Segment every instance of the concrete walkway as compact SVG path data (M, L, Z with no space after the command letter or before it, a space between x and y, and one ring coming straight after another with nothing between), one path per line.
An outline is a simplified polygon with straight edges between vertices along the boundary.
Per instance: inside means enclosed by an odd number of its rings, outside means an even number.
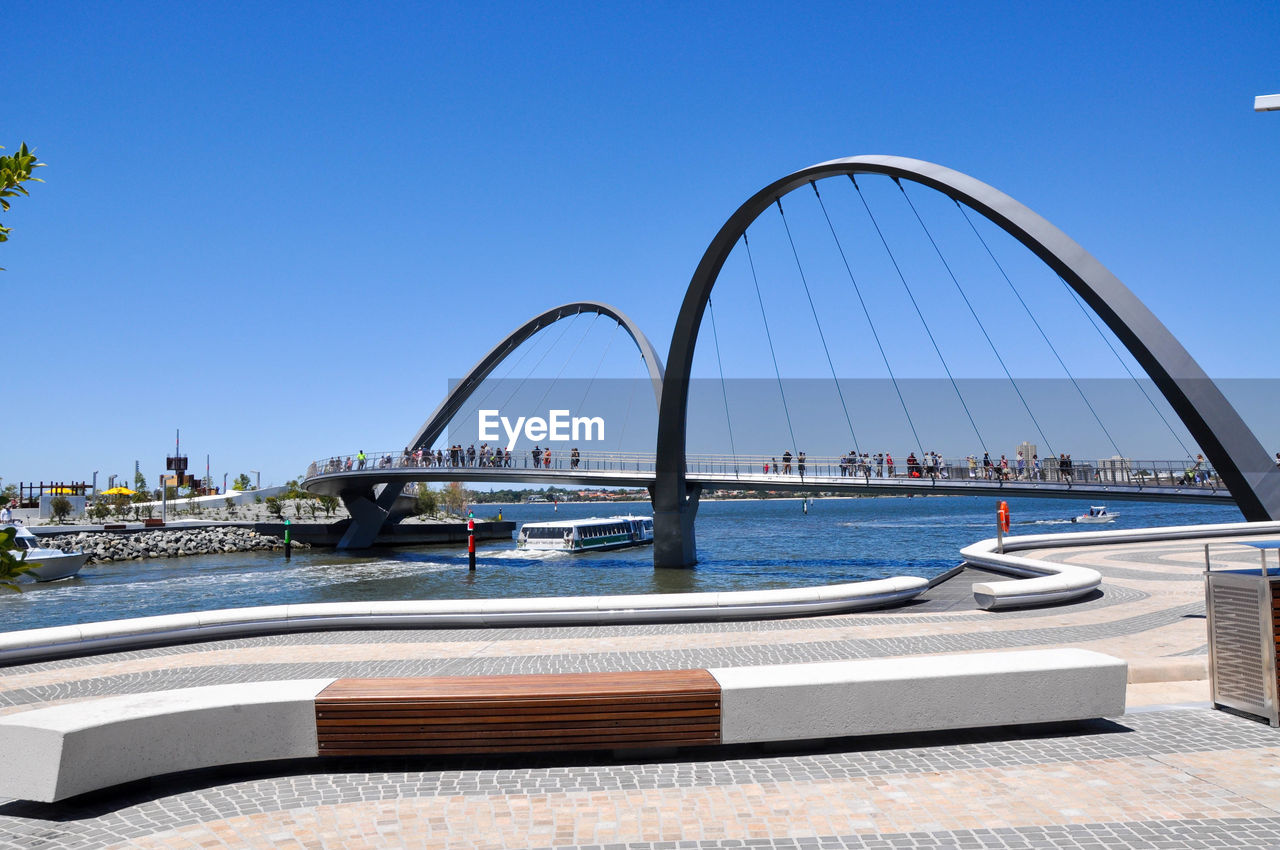
M229 640L0 668L0 714L98 695L227 682L332 676L446 675L727 666L1076 645L1123 657L1131 663L1130 713L1117 721L1062 728L1021 728L830 742L807 749L786 748L691 751L639 760L600 757L310 762L166 777L55 805L0 801L0 847L624 847L1044 847L1280 847L1280 731L1208 708L1201 541L1037 551L1034 556L1093 567L1105 576L1101 594L1069 606L1025 611L975 611L966 585L989 576L963 573L909 607L874 613L759 622L469 630L328 632ZM1240 565L1253 566L1257 555L1240 552Z

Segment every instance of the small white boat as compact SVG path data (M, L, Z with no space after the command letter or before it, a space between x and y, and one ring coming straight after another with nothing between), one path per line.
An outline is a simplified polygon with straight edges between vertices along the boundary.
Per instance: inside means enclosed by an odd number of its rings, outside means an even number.
M517 548L531 550L579 552L619 549L653 543L653 519L649 517L627 515L603 518L591 518L550 522L524 523L517 538Z
M1105 506L1091 506L1087 514L1074 517L1071 521L1074 523L1091 523L1096 524L1113 522L1119 514L1110 513Z
M88 556L87 552L76 552L68 553L56 548L43 548L35 535L22 525L16 524L9 527L16 529L15 545L17 554L22 558L25 554L24 562L35 565L23 574L39 582L48 582L75 576L86 563Z

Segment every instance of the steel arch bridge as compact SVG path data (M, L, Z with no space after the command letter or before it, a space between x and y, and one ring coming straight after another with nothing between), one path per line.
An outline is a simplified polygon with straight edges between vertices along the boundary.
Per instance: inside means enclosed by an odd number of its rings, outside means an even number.
M598 302L573 302L536 315L496 346L461 381L414 436L409 449L431 445L484 378L523 341L551 323L586 310L615 318L627 331L645 358L659 404L655 464L645 478L652 493L655 522L655 567L684 567L696 564L695 516L704 476L689 476L686 452L688 397L693 358L704 311L729 252L761 213L794 190L833 177L872 174L918 183L945 195L983 216L1022 243L1066 282L1121 341L1163 395L1208 458L1248 521L1280 519L1280 471L1227 399L1175 337L1125 285L1069 236L1020 202L975 178L936 164L909 158L873 155L837 159L800 169L760 189L731 215L708 246L691 279L674 327L665 374L658 356L639 328L618 310ZM309 476L303 487L316 492L339 492L353 516L341 547L370 546L402 487L386 486L375 498L374 481L403 483L402 474L379 477L371 469L365 474Z
M726 221L705 252L691 279L672 334L658 425L656 453L658 467L654 486L655 564L664 568L696 564L694 527L699 487L688 483L684 469L689 381L701 320L717 278L734 245L763 211L792 191L826 177L876 174L915 182L942 193L976 211L1022 243L1067 282L1119 338L1162 393L1222 477L1248 521L1280 519L1280 471L1222 393L1175 337L1123 283L1066 234L1014 198L972 177L936 164L903 157L871 155L832 160L801 169L768 185L744 202Z

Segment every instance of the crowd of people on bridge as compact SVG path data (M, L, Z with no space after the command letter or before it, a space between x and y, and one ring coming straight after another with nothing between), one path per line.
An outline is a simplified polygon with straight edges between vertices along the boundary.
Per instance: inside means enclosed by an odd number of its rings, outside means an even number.
M513 468L516 464L516 457L511 450L500 446L492 447L483 442L478 449L473 443L464 448L461 444L454 444L445 449L405 448L397 459L388 453L371 460L362 450L353 456L331 458L318 466L316 473L327 473L373 469L404 468ZM552 469L553 453L550 446L544 448L536 444L521 468L530 468L529 458L533 469ZM579 449L574 447L567 453L570 469L579 469L583 461Z
M985 450L981 456L969 455L959 462L949 462L936 451L922 452L919 458L913 450L907 454L901 473L891 452L860 452L851 450L835 459L820 461L817 475L831 475L835 465L841 478L864 478L961 479L1005 482L1013 481L1065 483L1071 485L1083 479L1098 483L1114 481L1121 475L1126 480L1149 478L1155 484L1166 476L1170 485L1189 486L1222 486L1216 474L1205 462L1203 455L1198 455L1191 466L1180 472L1168 467L1160 471L1136 471L1126 467L1107 470L1104 463L1084 463L1084 479L1080 467L1069 452L1044 461L1034 451L1028 459L1020 449L1012 461L1004 453L996 460ZM763 464L764 475L806 475L807 461L804 451L794 455L789 450ZM1276 463L1280 467L1280 452Z
M1161 470L1137 470L1131 462L1115 459L1124 465L1107 468L1108 461L1078 465L1067 452L1043 461L1034 451L1028 459L1020 449L1012 461L1004 453L994 460L988 452L967 456L961 461L947 461L937 451L909 452L900 470L891 452L846 452L838 457L819 460L815 469L804 452L787 450L763 463L764 475L832 476L837 469L840 478L862 478L961 479L1006 482L1018 481L1074 484L1078 481L1160 483L1165 478L1170 486L1222 486L1222 482L1200 454L1187 467L1165 465ZM566 459L568 470L580 470L585 463L578 448L555 450L550 446L535 445L523 458L502 447L454 444L445 449L405 448L397 458L387 453L372 459L362 450L354 456L332 458L316 465L308 474L391 468L482 468L563 469ZM690 471L696 471L697 461L690 461Z

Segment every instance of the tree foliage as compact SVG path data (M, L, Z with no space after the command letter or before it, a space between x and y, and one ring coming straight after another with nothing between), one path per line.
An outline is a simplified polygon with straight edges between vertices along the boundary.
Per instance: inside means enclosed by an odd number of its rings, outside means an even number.
M65 521L72 511L72 503L64 496L59 494L54 496L50 501L49 505L49 509L55 522L60 524Z
M469 493L465 490L460 482L451 482L443 490L443 501L449 514L460 516L464 513L469 499Z
M21 588L16 579L22 574L28 571L34 564L25 564L26 551L18 555L15 541L17 532L14 527L8 527L0 530L0 587L16 592L20 592Z
M134 481L134 487L135 493L132 498L132 502L145 502L151 500L153 494L149 491L146 477L139 470L135 472Z
M433 517L438 513L439 505L439 494L424 482L419 482L418 487L416 501L416 511L418 515Z
M238 491L245 491L253 489L251 485L251 481L247 473L241 473L234 481L232 485L232 489Z
M21 184L28 181L44 182L32 176L33 168L43 167L45 163L39 163L24 141L20 146L18 152L11 156L0 156L0 211L7 211L11 208L9 198L28 195L27 189ZM0 224L0 242L7 241L10 229Z

